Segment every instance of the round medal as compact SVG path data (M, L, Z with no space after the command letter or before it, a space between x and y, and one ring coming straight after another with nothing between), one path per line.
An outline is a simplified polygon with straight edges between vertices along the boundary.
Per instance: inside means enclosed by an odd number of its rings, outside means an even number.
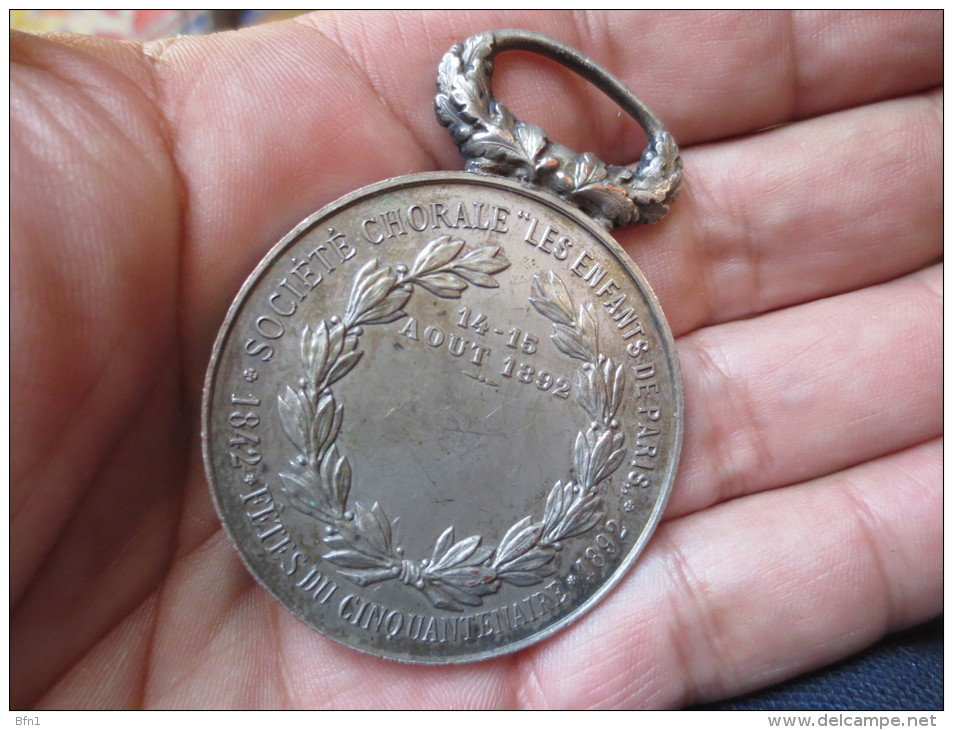
M508 132L534 164L515 176L561 192L560 197L501 177L463 173L416 174L360 189L306 219L280 242L250 276L229 312L214 348L203 408L206 465L218 512L254 576L299 619L339 642L383 657L427 663L473 661L517 650L566 626L604 595L633 563L660 517L674 475L681 438L681 390L672 338L649 286L604 228L620 218L656 218L677 190L669 139L661 126L635 174L547 142L541 129L513 120L473 69L488 71L491 55L509 47L565 48L539 36L511 31L479 36L450 52L441 67L438 115L462 147L477 151L467 169L485 171L513 165L514 155L490 143ZM650 190L661 184L654 170L665 170L669 184L664 198ZM621 188L629 209L613 203ZM575 171L568 188L560 176ZM582 205L596 220L566 202Z

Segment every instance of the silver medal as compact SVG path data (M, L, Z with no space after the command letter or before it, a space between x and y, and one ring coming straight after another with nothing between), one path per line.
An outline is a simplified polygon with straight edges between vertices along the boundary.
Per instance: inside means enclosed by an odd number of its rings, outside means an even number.
M446 55L438 73L437 115L467 157L467 172L418 174L379 183L354 192L303 221L272 250L243 285L218 336L206 382L203 423L206 467L218 512L251 571L295 616L332 639L382 657L432 664L478 660L518 650L565 627L600 599L631 567L659 519L672 483L681 439L681 388L672 337L647 282L607 232L614 225L653 221L662 216L678 191L682 168L674 142L659 121L602 68L556 41L519 30L475 36ZM635 172L549 142L541 128L518 121L489 92L492 56L515 47L548 55L597 83L646 129L650 144Z

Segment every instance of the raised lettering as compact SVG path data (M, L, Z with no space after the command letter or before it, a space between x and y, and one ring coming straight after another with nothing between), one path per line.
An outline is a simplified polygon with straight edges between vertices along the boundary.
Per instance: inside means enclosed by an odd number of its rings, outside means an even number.
M579 255L576 260L569 268L572 273L581 278L584 275L579 271L579 267L586 265L586 259L592 259L591 255L586 251L582 251Z
M266 316L261 316L256 321L256 328L261 335L267 339L278 339L283 336L285 330L283 325L278 321Z
M350 246L344 233L337 232L332 228L328 228L331 235L327 241L328 245L334 246L341 258L342 263L352 258L356 255L356 251Z
M284 309L280 308L277 302L282 296L280 293L273 293L269 298L269 304L272 310L279 315L287 317L293 315L297 308L297 304L293 301L289 302L289 309Z
M493 206L494 216L494 220L492 228L493 231L499 233L507 233L508 229L506 225L506 220L510 212L508 208Z
M644 380L655 376L655 368L653 363L646 363L638 366L633 366L634 378Z
M431 203L432 217L434 222L431 227L435 229L440 225L449 228L453 228L457 227L451 223L447 217L448 209L443 203Z
M381 214L380 218L388 238L393 238L399 235L406 235L406 231L403 225L403 221L399 210L390 210Z
M247 354L260 357L265 362L270 361L274 355L275 351L272 346L262 343L255 339L248 339L245 344L244 348Z
M457 207L457 212L455 221L452 227L469 229L473 228L467 216L466 205L462 202L460 202Z
M327 271L329 273L337 268L331 264L324 255L328 250L326 246L322 245L317 245L312 251L308 253L308 258L312 260L316 258L320 261Z
M376 244L380 244L384 239L383 233L377 232L376 235L372 235L368 228L372 224L379 227L379 223L376 218L369 218L362 221L361 226L361 230L364 237L369 243Z
M403 335L414 341L419 341L417 320L413 317L410 317L405 325L399 330L399 334Z
M559 237L556 241L552 254L556 259L561 261L566 259L569 254L569 248L573 246L573 242L570 237L565 235Z
M409 207L407 212L409 226L414 230L419 232L426 229L428 222L428 218L426 210L422 206L415 204Z
M443 343L445 336L443 332L438 327L431 325L424 332L425 341L432 347L438 347Z

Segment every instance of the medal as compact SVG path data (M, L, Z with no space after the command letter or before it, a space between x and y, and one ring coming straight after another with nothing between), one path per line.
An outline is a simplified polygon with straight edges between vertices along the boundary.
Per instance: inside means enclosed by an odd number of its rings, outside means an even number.
M680 187L681 163L675 143L657 118L607 71L559 42L522 30L477 35L448 52L439 66L436 112L467 160L465 173L419 173L358 189L307 218L276 245L243 285L216 340L205 386L203 420L205 464L217 510L252 574L296 616L332 639L362 651L398 660L435 664L480 660L521 649L562 629L601 599L634 563L660 517L673 480L681 439L682 395L672 336L647 282L608 233L613 226L655 221L664 215ZM650 142L634 172L550 142L541 127L516 120L489 88L494 55L514 48L546 55L594 82L644 128Z

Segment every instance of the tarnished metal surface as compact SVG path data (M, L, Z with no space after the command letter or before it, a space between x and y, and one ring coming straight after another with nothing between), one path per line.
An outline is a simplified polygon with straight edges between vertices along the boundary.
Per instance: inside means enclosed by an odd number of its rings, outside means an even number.
M206 384L203 429L206 465L218 511L253 574L297 616L336 641L380 656L427 663L472 661L517 650L566 626L608 591L634 562L660 517L674 476L681 438L681 389L672 339L650 288L605 229L617 224L658 218L677 194L682 170L676 147L660 123L632 96L619 98L649 133L650 144L635 174L548 142L540 128L518 122L489 94L489 61L498 51L516 47L545 52L611 91L619 84L604 71L555 41L517 31L478 36L453 49L441 65L436 109L477 172L506 173L520 181L463 173L413 175L366 187L314 214L283 239L252 274L232 306L215 346Z
M474 660L519 648L567 624L607 590L633 561L657 520L671 484L680 438L680 395L672 342L649 288L618 247L576 211L503 180L451 174L411 176L362 190L305 222L274 250L246 284L224 326L209 376L205 408L207 462L219 510L253 573L300 618L329 636L363 650L394 658L430 662Z

